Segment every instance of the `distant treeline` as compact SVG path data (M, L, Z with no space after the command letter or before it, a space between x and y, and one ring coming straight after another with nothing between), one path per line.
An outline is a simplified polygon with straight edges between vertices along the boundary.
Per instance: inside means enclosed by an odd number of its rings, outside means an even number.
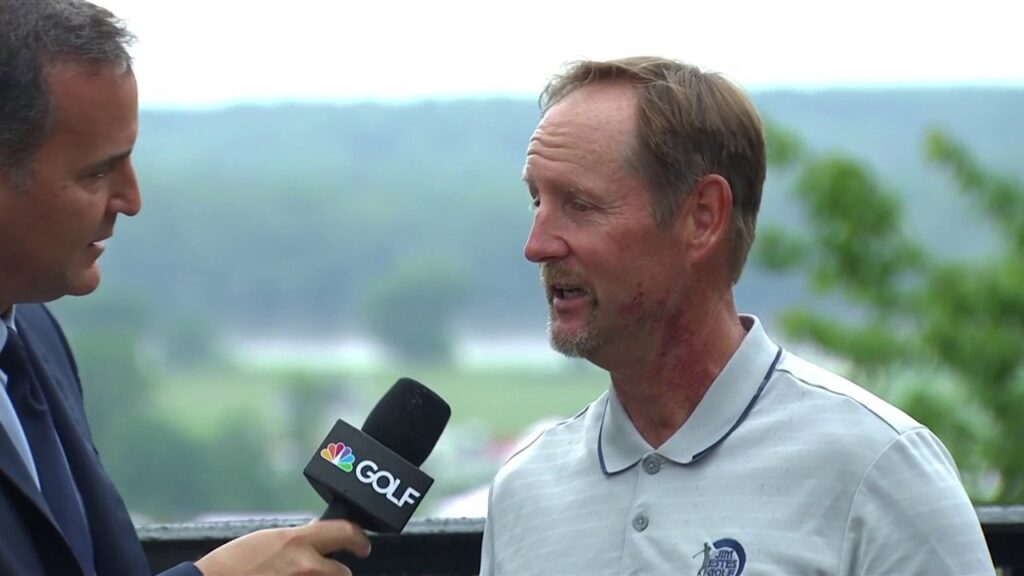
M104 294L135 303L158 326L203 323L219 332L313 336L358 330L365 325L377 291L419 262L440 262L448 278L459 278L459 300L453 305L459 327L482 333L538 332L544 319L536 268L521 257L530 222L527 193L519 180L525 148L539 114L535 100L467 100L408 104L294 105L231 108L213 111L143 111L135 162L144 190L144 211L137 218L120 220L115 238L104 257ZM813 150L840 149L862 159L904 195L913 235L924 239L931 250L955 258L984 253L994 240L974 219L947 181L927 167L921 147L925 128L940 125L996 170L1024 175L1024 90L978 88L881 91L771 92L753 94L764 116L801 137ZM751 267L738 288L741 306L770 320L780 308L803 299L801 280L775 277ZM770 174L761 221L799 227L785 175ZM98 315L76 313L87 301L63 303L69 322L95 321Z

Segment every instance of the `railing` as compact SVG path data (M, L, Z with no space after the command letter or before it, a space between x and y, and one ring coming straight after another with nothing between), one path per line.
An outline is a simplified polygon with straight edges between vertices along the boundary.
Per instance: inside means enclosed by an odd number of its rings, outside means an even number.
M401 535L371 534L373 550L371 557L364 560L349 556L341 558L359 576L475 576L478 570L484 521L480 519L438 520L412 521ZM282 519L271 521L236 522L142 526L138 532L155 573L184 561L193 560L226 542L258 529L299 525L307 520ZM978 515L996 566L1002 570L1003 576L1024 575L1024 506L994 507L977 507Z
M1003 576L1024 575L1024 506L1012 506L1010 507L978 507L977 511L991 552L996 566L1003 569Z
M359 576L475 576L479 569L481 543L484 523L483 519L435 520L413 520L400 535L371 534L372 554L367 560L348 555L338 557ZM142 526L138 531L154 574L185 561L196 559L213 549L233 539L259 529L300 525L309 520L281 520L273 521L233 522Z

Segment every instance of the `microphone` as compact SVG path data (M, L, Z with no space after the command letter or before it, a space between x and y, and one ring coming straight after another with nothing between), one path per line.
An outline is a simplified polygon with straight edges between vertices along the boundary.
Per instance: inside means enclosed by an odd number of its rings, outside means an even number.
M450 407L442 398L425 386L409 378L400 378L387 392L369 414L360 430L339 419L304 469L307 480L328 505L321 519L346 519L354 521L366 529L378 532L397 533L402 530L433 483L433 479L419 469L434 447L450 417Z

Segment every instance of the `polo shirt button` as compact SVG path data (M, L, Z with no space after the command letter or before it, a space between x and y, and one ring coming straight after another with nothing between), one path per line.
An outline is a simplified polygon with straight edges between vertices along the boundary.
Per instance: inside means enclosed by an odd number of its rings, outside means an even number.
M633 518L632 525L635 530L639 532L643 531L648 527L649 523L649 518L644 514L642 513L637 515Z
M651 475L657 474L661 468L661 461L660 457L654 454L651 454L644 458L642 465L645 472Z

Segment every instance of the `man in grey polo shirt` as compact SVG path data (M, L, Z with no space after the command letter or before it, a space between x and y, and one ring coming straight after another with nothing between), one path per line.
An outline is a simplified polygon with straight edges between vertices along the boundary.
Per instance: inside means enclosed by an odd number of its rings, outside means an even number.
M995 573L979 524L950 455L935 436L908 416L846 380L782 350L767 335L757 318L737 314L732 294L752 242L765 172L765 148L760 118L743 92L724 78L678 62L656 58L632 58L613 62L579 62L549 84L542 98L543 116L529 144L524 174L536 210L525 252L528 259L539 264L549 304L551 345L566 355L582 357L610 372L611 388L575 417L548 430L504 466L493 483L483 548L482 575L547 575L662 574L712 576L833 574L852 575L966 575Z

